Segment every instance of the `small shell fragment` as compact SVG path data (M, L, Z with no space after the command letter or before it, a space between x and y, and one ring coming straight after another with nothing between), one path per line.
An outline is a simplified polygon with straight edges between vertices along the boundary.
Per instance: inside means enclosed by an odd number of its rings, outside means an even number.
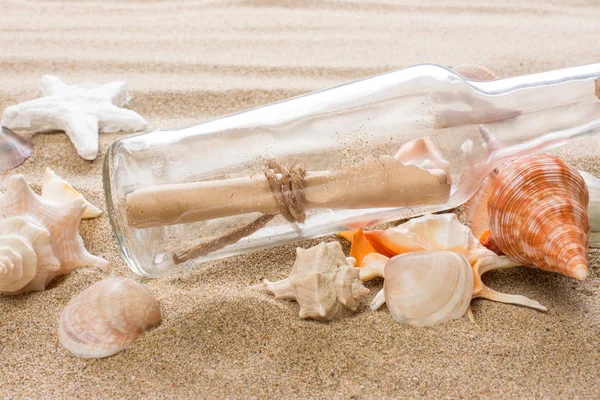
M0 127L0 173L13 169L23 163L31 155L33 148L33 144L29 141L19 136L9 129L4 127Z

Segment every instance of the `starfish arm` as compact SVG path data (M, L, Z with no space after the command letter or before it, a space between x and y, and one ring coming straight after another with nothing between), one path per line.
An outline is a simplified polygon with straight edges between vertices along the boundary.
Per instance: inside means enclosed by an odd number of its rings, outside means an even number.
M122 81L115 81L100 86L90 91L94 93L94 97L98 96L109 101L114 105L119 107L125 105L131 98L129 94L126 82Z
M43 75L41 82L41 91L44 96L62 95L69 92L69 85L68 85L62 81L57 77L52 75Z
M95 108L95 114L99 121L99 127L102 132L133 132L142 130L147 127L147 121L137 113L131 110L120 108L111 104L104 104Z
M55 130L63 130L56 117L66 112L69 107L62 99L53 96L49 96L28 101L12 106L6 108L3 113L2 120L2 125L10 129L17 130L23 130L33 132L41 132Z
M78 154L83 158L87 160L95 160L98 153L98 119L94 116L72 111L64 114L59 117L61 125L60 129L65 131L77 150Z

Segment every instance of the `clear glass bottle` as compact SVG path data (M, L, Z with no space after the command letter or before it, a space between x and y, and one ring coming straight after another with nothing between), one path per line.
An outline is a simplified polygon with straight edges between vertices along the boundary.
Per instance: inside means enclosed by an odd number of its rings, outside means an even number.
M424 64L391 72L216 119L186 129L153 131L122 138L113 144L105 157L104 178L107 205L118 243L130 267L139 274L155 277L192 267L204 261L334 233L338 231L453 208L468 200L491 170L505 161L545 148L561 145L570 139L600 132L600 64L494 81L470 81L442 66ZM284 171L270 170L271 182L264 175L270 160L275 160ZM299 206L302 216L283 217L287 209ZM211 250L185 252L212 241ZM288 190L293 171L298 181L293 191ZM303 165L306 172L291 168ZM402 162L397 166L394 156Z

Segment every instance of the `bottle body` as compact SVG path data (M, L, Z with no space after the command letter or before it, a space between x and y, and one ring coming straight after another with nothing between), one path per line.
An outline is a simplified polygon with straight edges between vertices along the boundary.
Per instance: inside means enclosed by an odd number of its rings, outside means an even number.
M160 276L194 266L205 261L359 227L452 208L467 200L489 172L503 161L550 146L559 145L576 136L594 133L600 129L600 100L595 96L594 83L600 72L599 65L491 82L469 82L445 68L433 65L418 65L209 121L189 128L171 131L157 131L126 137L114 143L106 155L104 180L108 208L119 245L130 266L135 272L149 276ZM438 177L440 169L446 177L439 182L448 185L447 193L441 188L438 196L414 195L417 185L395 188L401 201L393 202L394 192L381 191L389 182L379 177L390 175L386 166L383 174L372 173L378 159L395 157L415 158L414 164ZM295 165L302 165L305 171L302 195L307 206L302 221L291 221L281 214L265 177L265 170L272 159L287 171ZM275 214L266 224L223 247L181 263L174 262L173 255L202 241L210 240L245 227L263 214ZM398 156L398 150L420 138L427 138L426 152ZM131 213L131 200L138 194L145 195L145 207L136 215ZM419 176L418 181L429 180L417 170L405 170L406 178ZM172 193L167 202L160 197L165 187ZM341 187L335 185L345 176L354 176ZM202 191L188 192L188 188L199 183ZM427 190L435 190L435 179ZM157 187L159 192L147 193Z

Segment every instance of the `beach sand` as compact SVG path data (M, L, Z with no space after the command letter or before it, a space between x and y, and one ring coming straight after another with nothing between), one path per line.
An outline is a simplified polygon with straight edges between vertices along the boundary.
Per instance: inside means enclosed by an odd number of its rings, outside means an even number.
M584 282L524 267L487 274L484 281L498 291L526 295L549 307L548 313L482 300L472 301L478 327L464 318L423 330L393 323L387 308L373 313L366 306L381 286L381 280L368 284L372 291L359 310L329 324L299 319L297 303L278 300L249 288L262 278L283 279L291 270L296 246L309 247L319 241L308 241L201 265L194 273L152 280L135 276L121 259L106 212L100 218L81 222L80 231L89 251L110 261L110 276L130 277L148 286L159 299L164 317L161 325L143 334L130 349L107 359L85 360L72 356L58 342L57 329L60 312L72 297L106 276L99 271L85 267L53 281L46 292L0 298L0 398L305 398L600 398L600 290L599 251L591 252L590 277ZM0 109L37 96L41 75L53 73L68 82L126 80L134 98L128 106L147 118L151 128L183 127L210 118L412 64L430 62L449 66L476 62L496 70L503 77L598 62L600 7L597 1L491 1L260 1L6 1L0 4ZM123 134L100 134L101 153L94 163L80 159L65 134L37 134L33 156L13 173L22 173L38 192L45 167L52 168L104 211L101 160L108 146ZM587 139L553 151L574 166L600 176L599 140ZM9 174L0 175L0 191L5 189Z

